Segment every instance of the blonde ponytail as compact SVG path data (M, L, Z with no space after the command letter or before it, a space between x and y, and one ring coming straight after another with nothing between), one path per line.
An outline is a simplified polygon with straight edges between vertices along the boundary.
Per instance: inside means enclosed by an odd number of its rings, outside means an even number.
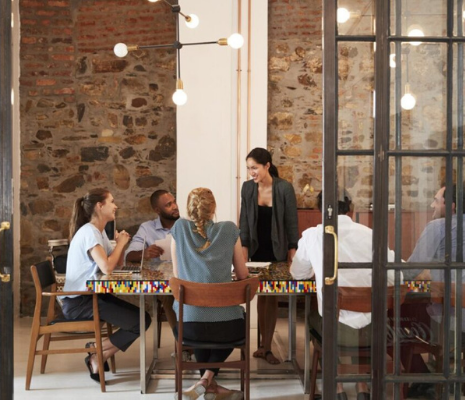
M205 225L212 219L216 209L216 204L214 196L210 189L204 188L196 188L189 193L187 203L187 213L190 219L194 222L195 226L194 232L200 235L206 241L204 245L197 250L201 251L209 247L211 243L208 239L205 229Z

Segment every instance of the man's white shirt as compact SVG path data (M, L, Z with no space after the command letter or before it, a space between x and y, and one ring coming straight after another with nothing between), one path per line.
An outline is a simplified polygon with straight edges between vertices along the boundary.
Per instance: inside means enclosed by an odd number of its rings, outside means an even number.
M319 315L322 315L323 262L323 226L321 224L304 231L298 245L298 249L293 259L290 271L294 279L303 280L315 276L316 283ZM366 263L372 261L372 229L355 222L347 215L338 215L338 262L343 263ZM338 269L338 286L345 287L372 287L372 273L370 269ZM341 310L338 321L356 329L360 329L371 323L371 313L363 313ZM390 270L388 274L388 285L394 285L394 271ZM393 250L388 250L388 262L394 262L394 254Z

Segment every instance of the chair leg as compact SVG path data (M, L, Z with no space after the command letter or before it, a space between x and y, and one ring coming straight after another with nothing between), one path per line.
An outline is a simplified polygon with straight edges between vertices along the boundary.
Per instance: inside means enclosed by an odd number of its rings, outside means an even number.
M312 361L311 379L310 394L310 400L314 400L315 393L316 389L316 382L318 370L318 363L320 355L319 351L314 344L313 356Z
M244 356L245 362L246 360L245 366L245 370L243 371L242 380L243 384L241 387L244 393L245 400L249 400L250 398L250 359L251 358L247 357L247 352L245 352Z
M36 349L37 343L39 339L39 331L33 327L32 329L31 336L29 352L28 359L26 375L26 383L25 388L26 390L30 390L30 386L31 382L34 363L36 353Z
M51 334L46 334L44 335L43 344L43 350L49 350ZM44 375L45 371L47 360L48 355L47 354L43 354L45 355L42 355L40 373Z

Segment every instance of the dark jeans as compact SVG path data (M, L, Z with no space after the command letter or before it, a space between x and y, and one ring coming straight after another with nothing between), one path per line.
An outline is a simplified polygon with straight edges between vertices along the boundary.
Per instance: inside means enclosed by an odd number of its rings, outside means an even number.
M140 336L139 311L138 307L109 294L98 295L98 303L99 315L101 320L121 328L109 337L110 342L120 350L124 351ZM63 298L63 313L66 318L71 320L83 318L93 318L93 313L92 296L80 296L73 298ZM149 314L145 312L145 329L147 330L151 322L151 318Z
M236 320L213 322L183 322L184 332L183 337L188 340L201 342L222 343L226 343L238 341L245 337L245 319L236 319ZM225 349L193 349L197 362L222 362L226 360L232 352L233 348ZM209 368L217 376L219 368ZM177 339L178 332L176 326L172 331ZM200 369L201 376L205 373L205 369Z

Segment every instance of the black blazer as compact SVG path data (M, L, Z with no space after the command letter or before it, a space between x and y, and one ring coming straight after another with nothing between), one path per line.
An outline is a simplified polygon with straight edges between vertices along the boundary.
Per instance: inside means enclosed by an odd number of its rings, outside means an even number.
M278 261L286 261L288 249L297 248L298 238L298 226L296 196L292 185L288 182L280 178L273 177L272 190L272 230L271 235L273 246L273 253ZM258 217L258 185L252 179L243 183L241 193L240 232L241 241L243 246L248 248L250 257L255 253L258 248L257 223Z

